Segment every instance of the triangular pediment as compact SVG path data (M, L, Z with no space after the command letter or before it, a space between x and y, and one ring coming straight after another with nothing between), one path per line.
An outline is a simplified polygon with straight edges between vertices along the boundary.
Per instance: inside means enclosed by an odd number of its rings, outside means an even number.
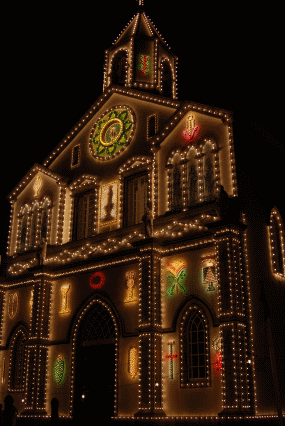
M11 200L16 198L30 182L34 179L36 175L40 176L40 174L46 175L47 176L51 178L57 182L62 182L64 183L66 181L62 176L57 173L53 172L45 167L39 164L35 164L30 170L21 180L18 184L11 192L8 196L8 200L9 198ZM40 181L38 183L40 186ZM35 187L35 192L36 190L36 185Z

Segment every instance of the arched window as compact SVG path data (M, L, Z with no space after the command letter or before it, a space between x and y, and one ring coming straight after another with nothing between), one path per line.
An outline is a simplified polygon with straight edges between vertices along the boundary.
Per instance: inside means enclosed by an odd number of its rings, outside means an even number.
M25 389L26 362L26 352L27 338L23 331L18 331L14 337L11 344L10 359L9 384L9 390L24 391Z
M183 317L183 323L181 328L182 332L182 339L183 344L181 357L182 361L181 366L182 369L181 374L182 385L187 386L205 386L209 385L210 378L209 361L208 329L206 317L200 308L196 306L191 306Z
M29 246L30 248L34 248L37 244L37 229L38 221L39 205L37 201L33 206L32 211L31 221L30 236Z
M187 172L187 185L188 205L191 206L196 205L199 201L199 182L198 167L198 163L196 157L196 150L193 148L191 148L188 155Z
M41 223L40 232L40 242L43 239L48 242L48 238L50 221L50 211L51 203L49 198L45 198L42 205Z
M121 50L115 56L113 60L112 67L111 80L111 84L116 85L124 85L125 87L127 80L127 55L125 51Z
M172 98L173 96L173 89L172 91L173 82L172 73L170 65L168 61L164 60L161 64L161 86L162 94L163 96Z
M27 249L28 223L28 216L29 210L27 205L25 205L21 210L19 217L19 225L18 244L18 250L21 252Z
M209 201L213 200L216 196L216 190L215 167L215 161L212 144L211 142L206 142L203 152L204 153L203 162L203 169L204 191L204 201Z
M285 258L284 235L284 228L282 219L280 214L276 208L274 208L271 213L270 220L270 237L271 259L273 272L280 275L285 275Z
M180 165L181 160L180 156L178 153L174 155L172 164L171 177L171 210L179 210L182 206L182 176L181 163Z

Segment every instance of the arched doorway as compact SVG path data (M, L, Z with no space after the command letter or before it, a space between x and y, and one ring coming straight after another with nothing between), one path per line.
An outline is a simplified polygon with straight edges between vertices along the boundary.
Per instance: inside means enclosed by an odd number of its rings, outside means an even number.
M114 413L116 369L115 361L116 355L116 342L117 328L112 315L110 311L106 305L97 301L86 312L78 328L76 340L76 353L75 370L74 393L74 417L79 421L86 421L90 422L90 418L96 421L110 420Z

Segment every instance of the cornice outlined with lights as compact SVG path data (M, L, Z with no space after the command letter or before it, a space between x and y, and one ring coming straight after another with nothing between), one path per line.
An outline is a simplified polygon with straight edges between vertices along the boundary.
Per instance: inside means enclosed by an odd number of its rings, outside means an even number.
M18 184L10 193L7 197L10 201L11 201L17 198L17 197L26 186L29 182L30 183L33 178L40 172L47 176L48 176L53 179L57 182L61 182L63 186L64 185L68 184L67 183L65 178L58 174L50 170L42 165L36 163L26 174L21 180Z

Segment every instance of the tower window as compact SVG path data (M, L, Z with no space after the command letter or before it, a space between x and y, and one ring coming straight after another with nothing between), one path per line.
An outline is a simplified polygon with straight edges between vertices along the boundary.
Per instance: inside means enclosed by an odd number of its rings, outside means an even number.
M95 193L94 191L85 193L79 195L76 200L75 207L75 220L74 239L78 240L91 237L94 233L95 221Z
M111 78L111 84L116 85L125 85L127 81L127 61L126 52L124 51L119 51L115 56L113 60Z
M137 224L141 222L144 213L146 209L148 196L148 181L146 173L136 175L132 176L126 179L125 184L125 216L124 225L129 226Z

